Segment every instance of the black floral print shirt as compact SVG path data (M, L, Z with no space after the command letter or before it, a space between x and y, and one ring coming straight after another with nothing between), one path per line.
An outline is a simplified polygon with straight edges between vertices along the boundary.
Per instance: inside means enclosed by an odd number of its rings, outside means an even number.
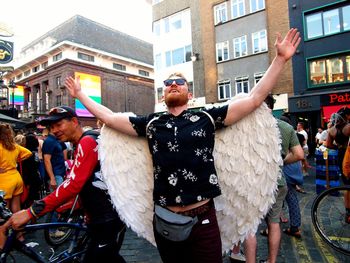
M178 117L168 113L157 114L153 114L146 116L134 117L130 117L130 121L137 132L139 136L146 136L149 144L149 149L153 158L154 178L154 187L153 198L155 203L164 206L171 206L178 205L183 206L196 203L200 201L218 196L221 192L214 164L213 154L215 129L223 127L223 123L227 113L228 106L212 108L197 112L188 110L183 111Z

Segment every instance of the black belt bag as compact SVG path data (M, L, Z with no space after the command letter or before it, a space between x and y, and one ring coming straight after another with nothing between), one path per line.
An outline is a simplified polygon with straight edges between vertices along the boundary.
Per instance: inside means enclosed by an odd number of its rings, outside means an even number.
M189 236L191 232L192 228L198 221L197 216L193 218L188 216L184 216L179 214L177 214L158 205L155 205L154 222L154 226L156 230L160 235L169 240L174 241L182 241L186 240Z

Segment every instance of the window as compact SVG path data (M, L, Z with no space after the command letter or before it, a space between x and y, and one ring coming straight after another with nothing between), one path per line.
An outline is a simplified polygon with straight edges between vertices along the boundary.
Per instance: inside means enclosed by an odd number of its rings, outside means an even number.
M163 23L164 21L164 29L165 33L168 33L176 31L182 28L182 22L183 24L182 17L182 12L175 14L171 16L164 18Z
M350 54L345 54L345 55L323 58L308 61L310 79L309 80L311 86L316 86L326 84L337 83L341 83L346 81L350 81Z
M314 61L310 63L309 64L309 68L311 76L311 81L313 85L321 84L326 83L326 74L325 61L323 60L317 60L319 61Z
M320 13L316 14L310 15L306 17L307 29L308 38L312 38L316 37L321 36L323 35L322 22L320 21L322 21L321 17L322 15L323 14Z
M266 30L261 30L263 31L256 32L252 34L253 50L254 55L256 53L267 51L267 41Z
M49 110L49 103L50 97L50 93L46 93L45 100L44 110L47 111Z
M113 63L113 68L121 71L126 71L126 66L121 64L115 63Z
M350 5L348 6L346 6L342 8L343 27L344 31L350 30Z
M224 41L226 42L218 43L216 45L216 54L217 62L225 61L229 59L229 52L228 41Z
M148 77L149 76L149 72L144 70L139 70L138 73L139 71L139 75L145 76Z
M250 0L250 9L251 13L261 10L265 8L265 1L263 0Z
M224 3L214 6L214 23L217 24L222 23L227 21L227 4L225 1Z
M258 73L254 73L254 85L256 85L260 80L263 76L264 74L264 72L260 72Z
M218 96L219 100L223 100L230 99L231 97L231 87L230 80L223 80L218 83Z
M38 72L40 67L38 66L40 65L36 66L32 69L33 74L34 73Z
M185 60L186 62L191 61L192 51L192 45L187 45L189 46L185 46Z
M174 31L178 30L182 28L182 15L181 13L177 13L177 14L171 16L170 19L170 31Z
M22 74L20 74L16 76L16 80L20 80L22 78Z
M349 5L338 8L335 8L316 12L305 15L306 26L307 36L308 39L325 36L338 33L345 31L350 30L350 5Z
M191 61L192 47L191 45L187 45L189 46L182 47L174 50L166 51L165 54L165 63L166 67L170 67L171 66L180 64L185 63ZM156 63L158 63L157 60Z
M154 22L153 25L153 34L156 36L160 36L160 22L158 21L156 22Z
M157 102L160 103L162 102L163 94L163 87L159 87L158 89L157 87Z
M58 60L62 59L62 52L59 53L53 56L53 62L60 61Z
M248 76L243 76L241 77L237 77L235 78L236 84L236 94L243 93L249 93L249 85Z
M232 0L232 18L235 18L245 15L245 9L244 0Z
M328 35L340 32L340 28L339 13L338 9L334 10L331 10L323 13L324 35Z
M56 87L57 88L61 87L62 86L61 83L61 76L57 76L59 77L56 77L55 81Z
M182 48L178 48L180 49L176 49L172 51L172 64L174 65L181 64L185 62L184 59L184 49Z
M61 106L62 104L62 95L57 95L56 98L56 106Z
M44 69L46 69L48 66L48 62L45 62L41 64L41 68Z
M327 72L327 78L329 83L338 82L343 82L345 77L344 75L343 68L343 62L341 58L332 58L326 60Z
M237 58L248 55L247 54L247 45L246 36L243 36L233 39L234 54L234 58Z
M30 70L28 70L24 72L24 77L26 77L30 75Z
M94 62L94 56L89 55L84 53L78 52L78 58L86 61L93 62Z
M169 33L170 31L169 17L166 17L164 20L164 29L165 33Z

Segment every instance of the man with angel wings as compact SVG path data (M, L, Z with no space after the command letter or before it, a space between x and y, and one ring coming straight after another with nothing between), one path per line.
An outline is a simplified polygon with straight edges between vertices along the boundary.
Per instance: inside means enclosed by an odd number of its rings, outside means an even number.
M193 97L189 91L186 78L180 73L171 74L164 82L164 100L168 109L166 113L136 116L120 113L114 113L106 107L95 102L82 92L79 78L67 77L65 84L71 95L80 100L88 110L105 124L101 137L100 155L103 172L113 202L122 219L137 233L154 243L154 238L163 262L222 262L222 250L230 247L231 243L242 241L247 235L255 232L260 221L274 201L274 197L280 162L277 127L266 107L260 107L274 86L285 64L294 54L301 40L297 29L290 29L283 40L279 33L275 43L276 55L270 66L262 78L247 96L230 101L227 105L195 112L188 109L188 101ZM168 240L152 229L152 219L153 203L178 214L198 218L198 222L193 226L190 236L185 240L180 242ZM134 149L134 144L130 142L130 136L147 138L148 151L143 148ZM228 126L232 127L231 132L222 134L221 139L216 138L216 130ZM142 155L152 159L153 168L143 168ZM234 145L227 148L228 140ZM243 135L254 129L249 136ZM153 181L148 175L153 172ZM126 139L119 145L117 141ZM237 139L236 134L244 137ZM140 165L142 171L136 171ZM134 138L135 144L140 139Z

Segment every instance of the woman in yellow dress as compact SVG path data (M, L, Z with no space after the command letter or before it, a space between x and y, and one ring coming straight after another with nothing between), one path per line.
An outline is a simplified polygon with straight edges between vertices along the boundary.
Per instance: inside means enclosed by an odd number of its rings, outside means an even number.
M31 151L15 143L14 138L14 133L10 125L0 123L0 190L3 190L5 193L5 198L7 205L11 210L12 212L16 212L20 210L20 196L23 191L23 181L17 169L17 162L19 162L30 157L32 155Z

